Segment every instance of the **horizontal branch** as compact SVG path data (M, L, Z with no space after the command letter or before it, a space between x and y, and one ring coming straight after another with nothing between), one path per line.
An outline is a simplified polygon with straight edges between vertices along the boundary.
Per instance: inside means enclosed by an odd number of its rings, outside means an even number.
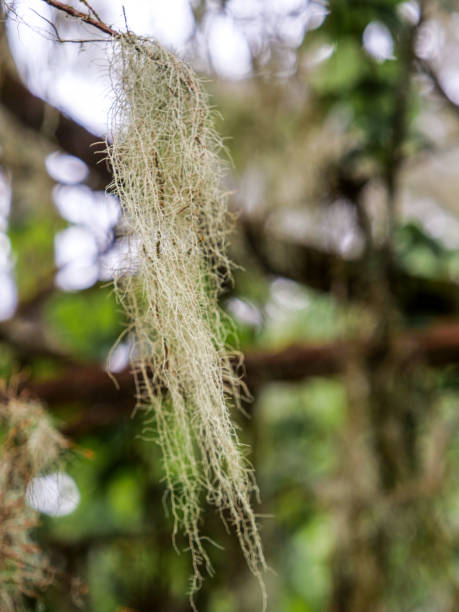
M262 226L253 225L248 221L244 221L242 227L248 244L265 273L286 277L321 292L343 294L349 299L363 301L372 294L369 282L380 282L377 276L368 281L362 273L364 266L361 258L346 259L336 254L269 234ZM412 316L429 315L444 316L459 312L459 285L452 281L413 275L405 270L395 262L389 277L391 291L401 311Z
M92 26L106 34L113 36L119 36L118 32L93 16L79 11L72 7L57 0L41 0L56 9L68 15Z
M72 435L97 426L105 426L130 417L135 404L135 386L130 372L125 370L116 375L118 389L105 371L96 365L74 365L57 378L41 382L30 382L25 385L25 392L42 400L53 409L61 405L80 404L83 411L78 420L66 426L66 431ZM339 375L343 370L350 354L369 355L371 342L335 341L330 343L294 345L280 350L260 350L248 352L245 356L245 382L252 393L256 394L259 389L268 382L299 382L315 377ZM459 364L459 324L442 324L420 331L406 331L400 334L396 342L396 349L404 356L407 369L414 364L424 363L429 366L438 367Z

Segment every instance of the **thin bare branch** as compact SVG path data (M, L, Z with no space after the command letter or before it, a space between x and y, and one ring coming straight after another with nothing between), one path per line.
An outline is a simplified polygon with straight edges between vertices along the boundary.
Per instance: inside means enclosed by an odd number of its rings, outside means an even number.
M459 106L448 94L444 88L437 74L430 64L426 61L418 58L417 61L418 65L421 70L430 80L433 86L435 91L443 100L454 113L459 114Z
M96 39L66 39L62 38L55 24L50 20L43 15L39 13L33 9L30 10L48 24L51 28L54 33L55 37L50 40L61 43L74 43L78 44L98 42L106 42L106 39L102 38Z
M87 0L79 0L88 10L90 14L92 14L95 19L100 22L102 22L102 20L98 14L92 6L91 6Z
M89 9L93 15L84 13L68 5L57 0L41 0L50 6L65 13L70 16L90 25L107 34L114 37L120 36L120 33L95 17L94 11L88 6L86 2L83 2Z

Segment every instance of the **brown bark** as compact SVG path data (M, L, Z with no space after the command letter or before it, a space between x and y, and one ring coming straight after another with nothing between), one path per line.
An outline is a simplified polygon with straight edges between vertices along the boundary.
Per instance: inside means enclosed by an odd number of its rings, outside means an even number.
M23 392L39 398L51 407L74 403L81 406L82 413L78 421L68 425L68 432L74 434L90 429L94 426L103 426L115 423L124 418L128 419L135 405L135 388L133 379L128 369L116 374L119 389L99 364L73 364L56 378L41 382L30 381L23 383ZM245 356L245 382L253 394L267 382L279 381L286 382L298 382L312 377L340 375L343 370L343 356L357 352L362 355L369 352L371 347L366 343L336 341L331 343L295 345L283 349L248 352ZM450 323L435 326L427 330L403 332L398 338L395 349L405 356L405 362L402 366L409 370L420 362L432 366L442 366L459 364L459 325ZM366 356L371 360L371 353Z
M79 158L87 164L90 170L88 185L94 189L104 190L111 180L111 172L104 158L105 154L105 144L102 137L98 137L30 92L18 79L6 69L2 72L0 83L0 104L25 126L39 133L42 131L48 108L58 117L55 131L51 138L57 146L66 152ZM50 134L46 134L46 138L50 138Z

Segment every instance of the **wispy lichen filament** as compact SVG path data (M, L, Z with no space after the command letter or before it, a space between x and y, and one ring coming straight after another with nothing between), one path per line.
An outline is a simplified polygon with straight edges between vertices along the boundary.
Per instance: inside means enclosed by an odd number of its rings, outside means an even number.
M250 569L260 580L265 562L251 501L258 493L252 468L246 458L229 415L229 407L239 405L239 384L225 346L226 325L217 301L223 284L230 274L230 263L226 256L226 243L232 224L221 189L222 165L219 157L220 141L213 128L207 95L190 67L155 43L128 35L116 41L111 65L116 96L112 126L112 145L107 149L114 176L112 190L119 196L131 245L129 259L114 279L117 294L133 326L132 362L137 382L138 403L146 412L145 435L158 442L162 451L165 475L176 532L181 529L187 536L193 562L192 594L202 584L202 565L212 570L201 532L202 503L206 502L216 507L224 519L233 526Z

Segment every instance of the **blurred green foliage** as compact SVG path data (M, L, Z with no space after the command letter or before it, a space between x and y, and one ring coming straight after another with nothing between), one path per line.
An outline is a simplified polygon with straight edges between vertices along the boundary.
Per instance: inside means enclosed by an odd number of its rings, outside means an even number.
M97 361L105 359L109 351L122 330L123 321L111 289L98 288L94 290L89 290L84 293L58 293L47 301L44 311L44 318L48 327L50 336L64 351L81 358Z

